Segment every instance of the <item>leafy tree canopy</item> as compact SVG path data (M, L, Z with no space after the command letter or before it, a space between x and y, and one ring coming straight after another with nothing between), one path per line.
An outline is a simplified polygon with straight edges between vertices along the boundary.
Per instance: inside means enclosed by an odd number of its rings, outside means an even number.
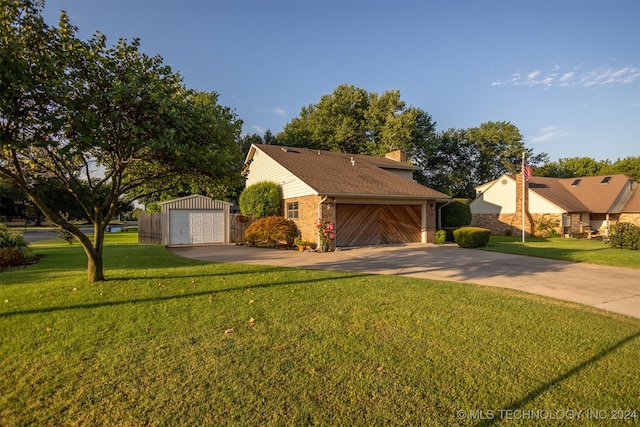
M419 109L407 106L400 98L400 91L394 90L385 92L381 95L354 86L340 85L329 95L323 95L318 103L303 107L299 115L286 125L283 131L277 135L278 144L292 146L357 154L380 155L399 149L404 150L409 157L417 156L426 150L422 147L434 133L435 125L428 114Z
M612 162L609 159L600 161L587 157L560 158L557 162L546 162L541 166L535 168L535 174L539 176L555 177L560 178L571 178L583 176L593 176L617 174L624 174L635 179L636 181L640 181L640 156L631 156Z
M139 51L139 41L120 40L114 47L108 47L104 36L98 33L87 41L79 40L65 13L61 14L59 27L49 27L40 16L41 4L32 0L3 0L0 17L0 176L12 182L54 223L71 233L82 245L88 258L88 277L90 281L103 280L102 251L104 232L119 203L162 191L180 184L195 184L208 188L231 188L242 165L240 147L234 142L240 133L241 123L230 110L217 104L217 94L195 92L184 87L180 76L165 65L159 56L151 57ZM78 202L94 226L92 241L34 190L39 176L58 181Z

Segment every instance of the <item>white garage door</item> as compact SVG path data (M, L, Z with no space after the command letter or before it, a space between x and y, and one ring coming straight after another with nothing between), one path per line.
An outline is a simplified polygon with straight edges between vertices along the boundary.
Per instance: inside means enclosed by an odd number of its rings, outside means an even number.
M169 245L186 244L219 243L224 242L224 215L222 210L180 210L172 209L169 213Z

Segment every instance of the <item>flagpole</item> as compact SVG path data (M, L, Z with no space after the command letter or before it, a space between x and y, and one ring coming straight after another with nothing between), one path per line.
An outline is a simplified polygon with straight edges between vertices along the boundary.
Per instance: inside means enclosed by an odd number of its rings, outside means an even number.
M522 155L521 172L522 178L521 176L522 182L522 237L522 241L524 244L525 240L525 173L524 169L525 163L525 152L523 151Z

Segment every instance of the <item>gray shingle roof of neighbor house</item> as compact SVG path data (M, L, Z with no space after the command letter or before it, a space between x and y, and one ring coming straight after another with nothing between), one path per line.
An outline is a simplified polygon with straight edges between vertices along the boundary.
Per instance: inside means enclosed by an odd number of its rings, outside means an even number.
M620 206L620 196L633 179L623 174L570 178L531 177L529 181L529 188L548 200L569 212L617 213L621 210L615 206Z
M262 151L286 169L320 194L331 196L404 197L411 197L424 199L447 200L451 197L443 193L404 178L385 169L392 169L413 171L420 169L413 165L388 158L300 148L291 148L273 145L255 144L255 147Z

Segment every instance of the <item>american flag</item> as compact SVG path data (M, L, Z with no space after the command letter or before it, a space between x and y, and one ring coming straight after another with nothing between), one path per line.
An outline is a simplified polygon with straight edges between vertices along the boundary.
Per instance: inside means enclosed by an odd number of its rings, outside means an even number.
M526 159L523 158L522 163L522 171L524 178L525 181L528 181L531 177L533 175L533 171L531 167L526 160Z

